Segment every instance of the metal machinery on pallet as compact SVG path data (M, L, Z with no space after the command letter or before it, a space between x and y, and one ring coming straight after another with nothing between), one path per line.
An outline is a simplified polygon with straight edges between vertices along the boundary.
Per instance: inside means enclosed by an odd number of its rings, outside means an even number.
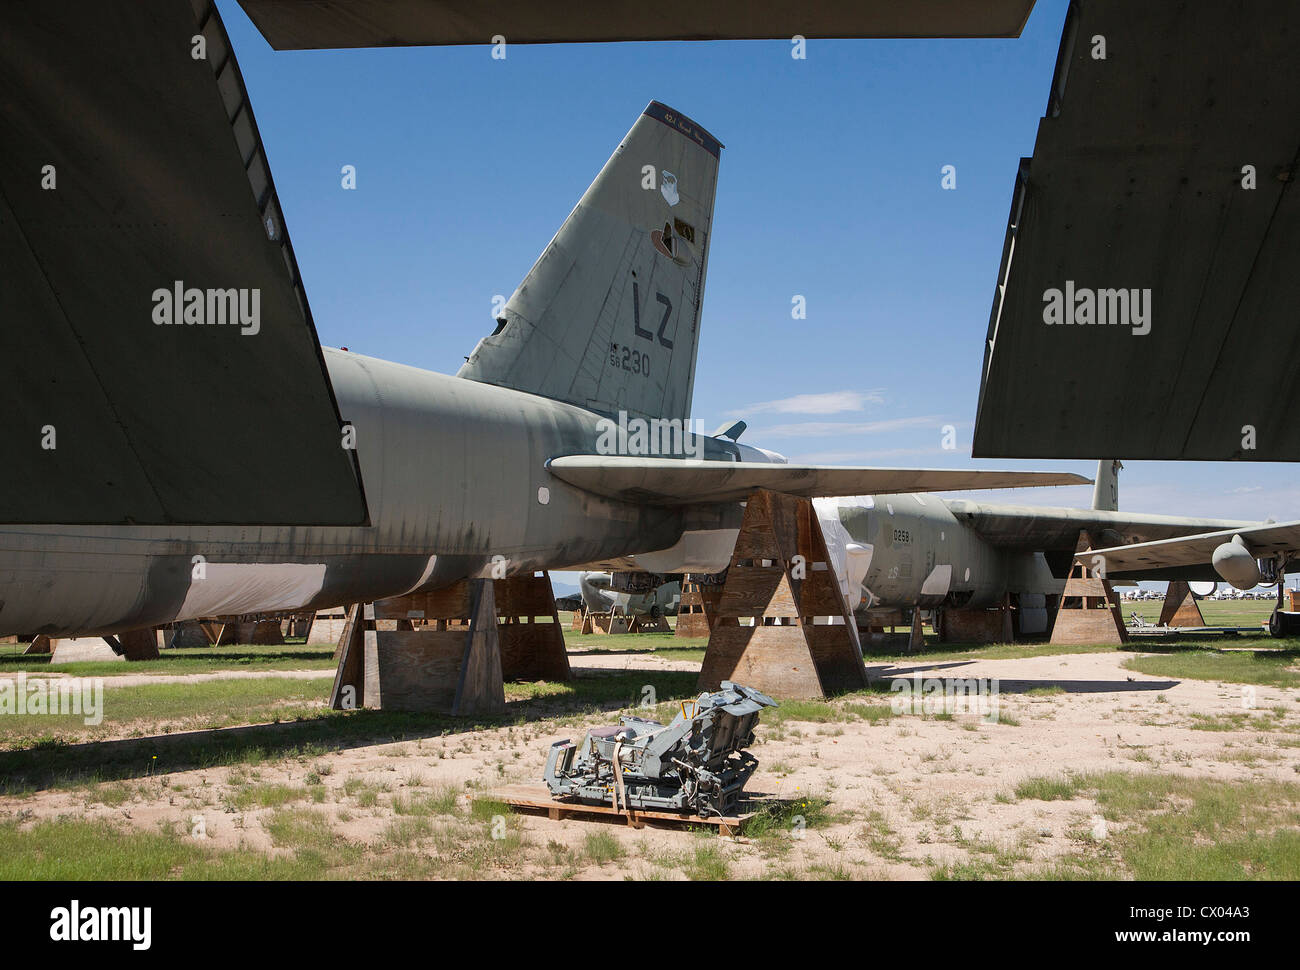
M756 690L724 680L719 691L702 693L696 700L682 702L681 710L668 725L632 716L622 716L619 725L591 729L579 747L567 739L552 744L544 778L553 796L574 798L589 804L611 805L616 809L689 811L701 817L734 813L743 786L757 766L757 760L743 749L754 741L753 729L763 707L777 707L775 700Z

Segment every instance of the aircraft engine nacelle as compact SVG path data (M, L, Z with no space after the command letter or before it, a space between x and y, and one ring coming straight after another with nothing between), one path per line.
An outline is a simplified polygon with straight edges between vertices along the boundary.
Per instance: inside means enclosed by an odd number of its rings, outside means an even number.
M1233 540L1222 544L1215 549L1212 555L1212 564L1216 572L1226 581L1239 590L1250 590L1260 583L1262 577L1258 562L1251 552L1238 537L1234 536Z

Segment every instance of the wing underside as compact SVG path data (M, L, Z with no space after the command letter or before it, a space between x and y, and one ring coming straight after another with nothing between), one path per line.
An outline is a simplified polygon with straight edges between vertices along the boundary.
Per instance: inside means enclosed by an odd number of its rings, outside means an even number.
M1203 533L1180 538L1093 550L1083 556L1089 559L1097 554L1104 558L1107 576L1122 575L1172 568L1210 565L1215 549L1239 536L1257 558L1268 558L1281 554L1291 557L1300 549L1300 522L1284 523Z
M743 501L756 489L767 489L801 497L928 492L1091 484L1087 478L1070 473L939 469L869 468L609 456L569 456L552 459L547 465L553 476L586 491L623 501L666 506L674 506Z

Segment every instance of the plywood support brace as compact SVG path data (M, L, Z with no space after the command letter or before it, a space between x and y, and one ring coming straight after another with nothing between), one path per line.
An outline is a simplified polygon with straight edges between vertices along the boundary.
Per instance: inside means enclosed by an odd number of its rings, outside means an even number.
M867 687L867 679L853 618L844 599L811 500L759 489L750 495L719 599L699 679L700 690L716 690L722 680L732 680L784 698L810 698Z

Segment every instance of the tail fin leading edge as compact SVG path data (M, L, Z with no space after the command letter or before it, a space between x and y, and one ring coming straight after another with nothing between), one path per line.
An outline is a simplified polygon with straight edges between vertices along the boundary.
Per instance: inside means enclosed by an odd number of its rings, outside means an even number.
M482 339L458 373L460 377L523 391L611 414L623 410L636 417L689 418L721 143L701 127L659 102L649 104L507 303L494 333Z
M1095 480L1092 504L1092 509L1100 511L1118 511L1118 472L1123 466L1119 460L1104 460L1099 460Z

